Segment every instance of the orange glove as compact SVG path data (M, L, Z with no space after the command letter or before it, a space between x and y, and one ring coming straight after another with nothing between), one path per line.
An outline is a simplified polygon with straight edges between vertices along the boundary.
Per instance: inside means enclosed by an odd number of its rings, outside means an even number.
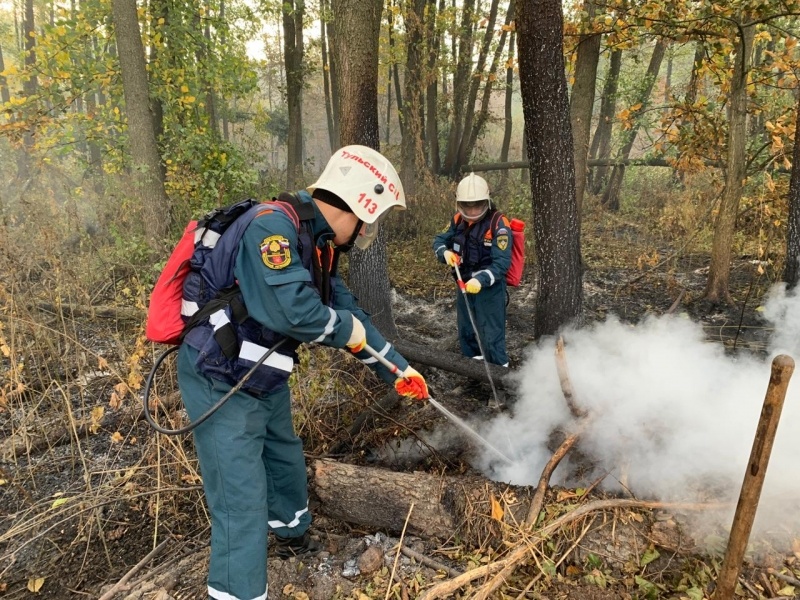
M409 366L395 382L395 388L400 395L413 398L420 401L428 399L430 395L428 391L427 385L422 375L413 368Z
M445 262L448 266L453 267L457 265L461 262L460 256L450 250L445 250L443 254L443 259L444 257Z
M351 334L346 344L346 345L351 352L355 354L363 350L367 342L365 329L360 320L353 315L352 317L353 321L353 326Z

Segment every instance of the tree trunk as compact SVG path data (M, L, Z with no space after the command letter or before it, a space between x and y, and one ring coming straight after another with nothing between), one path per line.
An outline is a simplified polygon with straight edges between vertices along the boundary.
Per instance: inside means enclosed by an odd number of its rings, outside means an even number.
M206 18L205 27L202 23L199 7L194 11L192 16L195 23L197 44L195 52L197 63L197 71L205 96L205 110L208 121L208 127L214 139L220 139L216 103L216 94L214 88L213 73L214 69L211 63L213 52L213 43L211 37L210 20L208 16L211 10L207 1L204 7Z
M560 0L519 0L517 18L519 69L531 179L534 241L538 263L539 283L534 320L536 337L554 334L562 327L579 318L582 305L582 294L579 221L575 193L574 157L563 49L563 15Z
M327 34L329 15L327 14L329 4L327 0L321 0L320 39L322 66L322 72L326 117L330 150L332 154L339 147L338 134L335 123L336 119L333 103L331 78L331 62L328 51L329 41Z
M423 143L423 87L424 13L427 0L405 0L402 5L404 9L404 18L406 33L406 56L404 102L400 114L402 125L401 162L400 175L407 198L415 198L418 183L426 166Z
M475 0L463 0L461 27L457 33L457 55L454 51L453 58L456 62L456 68L453 79L453 86L450 129L443 169L448 175L453 175L457 160L460 141L463 134L463 121L469 87L469 79L472 69L473 27L472 21L475 7ZM456 46L456 38L452 44Z
M611 137L614 118L616 111L616 98L621 66L622 51L618 49L613 49L610 54L608 71L603 89L598 121L592 141L590 157L600 159L609 159L611 148ZM596 167L590 174L590 188L593 194L598 195L605 186L609 167Z
M755 27L751 25L743 27L736 46L736 55L732 77L729 103L730 109L725 187L714 231L710 266L705 298L712 303L732 303L729 288L730 262L732 249L734 229L746 173L747 81Z
M222 139L227 142L230 136L229 131L228 114L229 110L226 97L222 96L221 99L221 119ZM226 7L225 0L220 0L219 5L219 21L224 24L220 34L220 43L222 47L227 47L227 32Z
M373 324L378 328L385 337L393 337L397 335L397 331L393 316L391 305L391 294L387 256L387 227L381 227L377 238L365 252L355 247L350 253L349 270L349 286L352 291L359 299L359 305L370 313Z
M591 126L601 39L601 34L588 32L581 35L578 42L574 81L570 106L570 115L575 155L575 182L578 217L581 218L584 192L587 179L587 163L591 133ZM596 8L594 0L586 0L583 6L588 16L584 27L592 29Z
M656 43L651 58L639 95L637 103L639 107L636 111L631 110L631 118L633 125L624 134L622 146L617 158L627 159L634 145L641 123L642 117L646 112L649 106L653 88L659 72L667 44L665 40L660 38ZM602 205L611 210L619 210L619 205L621 188L625 170L625 165L615 165L612 170L610 178L602 199Z
M392 86L393 72L391 64L387 67L387 84L386 107L385 133L384 140L384 144L388 146L390 143L391 125L392 105ZM394 24L394 15L390 0L389 10L387 12L387 21L388 29L387 33L389 52L389 56L394 56L395 37ZM398 107L398 116L400 111Z
M504 102L504 135L501 147L500 158L500 162L507 162L509 154L511 138L513 130L513 120L512 116L513 98L514 67L516 39L516 30L512 31L509 43L508 58L506 66L506 72ZM503 171L500 179L504 182L507 178L507 171Z
M340 104L340 132L342 145L361 144L375 149L379 149L378 88L378 48L382 10L382 0L331 0L336 27L334 53L337 58ZM397 331L392 314L387 260L386 227L379 229L379 236L365 252L355 247L349 256L349 287L358 298L360 306L372 315L372 321L385 336L392 337Z
M0 45L0 100L4 104L8 104L10 101L10 93L6 78L3 74L5 68L2 49L2 45Z
M151 112L144 49L140 32L135 0L112 0L112 11L126 107L127 125L131 156L132 171L142 214L143 235L153 249L158 250L166 235L170 224L171 206L164 187L163 168L157 145L153 117Z
M489 116L489 107L496 74L499 68L500 58L505 46L505 41L513 19L515 0L510 0L503 28L496 46L494 56L486 78L480 107L473 121L471 130L465 132L467 141L465 146L462 139L462 147L459 157L459 169L470 160L479 137L482 133ZM467 122L470 120L468 115Z
M494 71L485 72L486 62L493 37L499 4L498 0L491 0L489 15L486 21L486 27L477 60L475 70L469 79L469 90L464 113L461 139L458 142L458 149L455 162L452 167L451 174L455 178L459 173L462 165L469 162L470 142L474 124L478 121L476 113L476 101L482 80L485 86L491 93L491 76ZM498 43L498 51L503 51L501 46L505 41L506 31L502 32L500 45ZM509 14L513 9L513 0L509 6ZM488 105L480 109L488 111Z
M23 94L29 99L34 97L38 89L38 80L36 74L36 63L34 7L33 0L25 0L25 12L23 29L24 33L24 54L25 76L23 83ZM17 153L17 175L20 180L27 180L30 176L30 159L32 155L34 146L33 127L28 125L22 136L23 150Z
M158 43L153 38L148 46L150 55L145 57L149 65L154 65L160 62L167 65L177 66L175 58L170 56L167 44L170 38L162 36ZM151 0L150 5L152 16L152 20L155 24L163 19L163 23L160 27L162 32L169 31L171 17L170 8L166 0ZM160 99L153 95L150 99L150 107L155 135L157 141L162 138L164 131L164 108ZM164 82L157 79L157 69L149 69L148 74L148 87L156 90L158 85L164 85Z
M427 65L427 77L428 83L425 96L426 100L426 138L428 158L428 168L431 173L439 174L441 166L438 120L439 116L438 97L438 75L437 60L441 43L441 34L436 25L437 17L444 9L444 0L440 0L438 12L434 0L428 4L428 12L426 16L426 36L429 41Z
M287 188L291 190L299 189L305 185L303 170L303 128L302 111L304 76L304 53L303 30L304 0L296 0L292 2L284 2L282 6L284 41L284 57L286 76L286 86L287 108L289 125L287 145Z
M788 215L787 247L783 275L783 280L787 285L788 290L794 288L797 284L800 277L800 117L796 118L795 140L792 158L792 169L788 199L789 206ZM797 115L800 115L800 99L798 99Z

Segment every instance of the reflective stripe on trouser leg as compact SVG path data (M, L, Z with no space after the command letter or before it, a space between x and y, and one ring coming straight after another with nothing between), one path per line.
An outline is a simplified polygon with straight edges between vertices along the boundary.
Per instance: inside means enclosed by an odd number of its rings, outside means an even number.
M218 600L262 600L266 598L267 582L267 475L261 457L266 437L266 424L270 417L266 404L247 394L238 392L212 416L194 430L193 434L200 465L206 499L212 518L208 587L209 595ZM226 393L230 386L203 377L193 368L198 352L184 344L179 352L178 365L179 384L185 407L192 422L197 419Z
M306 467L301 440L294 433L291 411L290 391L288 386L262 399L269 406L270 418L266 425L266 442L263 449L262 459L267 475L269 518L268 525L275 534L282 537L296 537L303 534L309 527L311 518L308 508Z

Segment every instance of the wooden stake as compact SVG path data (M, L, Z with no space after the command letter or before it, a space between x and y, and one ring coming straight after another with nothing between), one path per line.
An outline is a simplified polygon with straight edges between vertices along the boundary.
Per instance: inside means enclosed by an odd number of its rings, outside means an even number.
M786 355L779 355L773 359L770 379L762 409L752 449L731 528L731 532L725 557L718 577L716 590L714 596L714 600L733 600L737 581L756 512L770 456L788 385L795 366L794 360Z

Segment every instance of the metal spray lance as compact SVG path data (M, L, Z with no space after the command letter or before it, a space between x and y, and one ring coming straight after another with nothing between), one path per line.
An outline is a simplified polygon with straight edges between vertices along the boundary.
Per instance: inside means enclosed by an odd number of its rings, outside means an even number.
M485 447L510 464L512 460L475 431L465 422L451 412L440 403L430 396L426 399L435 408L460 428L470 437ZM399 378L403 378L402 371L393 363L387 359L381 354L368 345L364 345L364 350L389 370L393 374Z

